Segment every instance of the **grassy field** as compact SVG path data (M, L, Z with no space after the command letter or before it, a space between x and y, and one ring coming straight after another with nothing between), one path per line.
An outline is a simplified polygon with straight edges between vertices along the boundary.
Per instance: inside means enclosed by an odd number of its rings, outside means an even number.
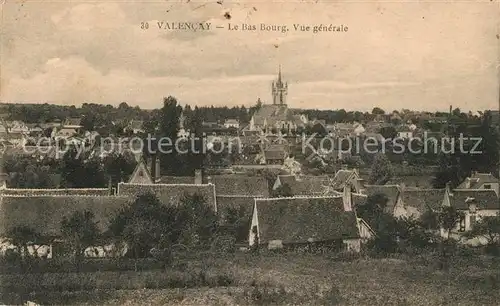
M221 275L231 280L225 284L215 282L201 283L199 287L161 288L161 286L142 288L136 286L129 290L93 290L88 288L83 291L51 291L24 293L24 298L43 304L116 305L290 305L306 304L313 305L498 305L500 301L500 265L496 259L487 257L457 258L452 259L448 272L438 269L438 259L428 256L410 258L358 259L343 261L324 255L296 255L298 254L252 256L248 254L238 254L233 257L223 258L216 256L190 262L184 271L206 271L207 275ZM18 302L16 294L7 294L4 290L1 302L10 304ZM124 272L123 277L125 282L127 277L132 272ZM156 272L169 274L169 270ZM29 275L24 281L30 282ZM59 275L57 279L65 279Z

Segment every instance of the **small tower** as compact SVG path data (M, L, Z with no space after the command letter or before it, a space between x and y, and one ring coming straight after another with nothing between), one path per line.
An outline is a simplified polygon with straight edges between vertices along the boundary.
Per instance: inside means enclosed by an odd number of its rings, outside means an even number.
M282 82L281 65L279 67L278 77L276 81L273 81L272 86L273 105L286 105L286 98L288 89L288 85L286 81L285 83Z

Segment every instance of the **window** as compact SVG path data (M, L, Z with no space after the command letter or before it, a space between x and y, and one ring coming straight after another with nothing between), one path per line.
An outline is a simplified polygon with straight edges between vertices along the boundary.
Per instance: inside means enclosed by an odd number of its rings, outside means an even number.
M460 223L459 224L460 228L459 230L460 232L464 232L465 230L465 217L461 217L460 219Z
M473 228L476 222L476 215L471 215L469 220L470 226L470 228Z
M491 189L491 184L484 184L484 189Z

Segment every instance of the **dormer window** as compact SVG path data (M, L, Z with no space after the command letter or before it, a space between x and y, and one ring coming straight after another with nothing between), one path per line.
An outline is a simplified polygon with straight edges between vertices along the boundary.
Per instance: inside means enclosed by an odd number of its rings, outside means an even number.
M491 184L485 184L483 185L484 189L491 189Z

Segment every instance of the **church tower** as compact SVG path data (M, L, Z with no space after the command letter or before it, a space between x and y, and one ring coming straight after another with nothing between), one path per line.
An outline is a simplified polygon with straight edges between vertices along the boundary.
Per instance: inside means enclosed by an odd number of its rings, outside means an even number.
M277 80L273 81L272 86L273 105L286 105L286 98L288 89L288 85L285 81L285 83L282 82L281 68L281 64L279 67L278 77Z

